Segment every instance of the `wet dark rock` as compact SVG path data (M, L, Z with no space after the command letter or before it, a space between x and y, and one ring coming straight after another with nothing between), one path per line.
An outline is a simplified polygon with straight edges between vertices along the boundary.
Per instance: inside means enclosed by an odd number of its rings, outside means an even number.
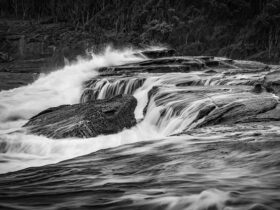
M265 89L263 88L262 84L257 83L259 84L255 84L254 89L253 87L252 92L258 94L262 93Z
M245 118L242 119L242 122L262 122L279 121L280 119L280 105L278 104L275 108L270 110L266 112L255 115Z
M136 99L132 96L124 95L120 95L110 99L98 100L80 104L66 105L50 108L40 113L33 117L24 125L30 133L45 136L56 139L73 137L84 138L94 137L103 134L111 134L116 133L126 128L129 128L137 124L134 115L134 110L137 104Z
M209 67L216 67L220 65L220 62L218 61L212 60L208 60L210 61L205 61L205 65Z
M196 57L185 57L182 56L178 57L171 57L154 59L143 61L138 63L138 65L142 66L159 65L187 65L194 68L200 68L205 67L205 65L204 61Z
M129 65L127 66L121 66L107 67L99 69L100 72L113 72L118 74L137 73L141 72L154 73L161 73L180 72L189 72L191 67L188 65L163 65L137 66L138 65L134 66Z
M174 56L176 53L177 52L173 49L163 49L159 50L147 50L141 51L141 55L142 54L149 58L154 58L167 57Z
M200 57L184 57L180 56L182 57L167 57L147 60L130 64L100 68L98 72L114 72L119 74L122 73L122 74L134 72L136 73L138 72L161 73L184 72L188 72L194 70L199 70L204 69L208 66L206 65L209 64L209 66L219 66L220 62L212 60L213 61L206 61L203 59L198 58Z
M216 73L224 70L226 75L232 75L244 73L260 73L267 72L271 69L267 65L257 62L246 62L229 60L224 58L217 58L209 56L174 56L172 57L159 57L161 58L150 59L138 62L123 65L115 66L104 67L99 69L100 74L101 73L130 74L133 73L145 72L152 73L162 73L185 72L202 70L205 70L205 73ZM212 69L207 69L210 67Z
M191 80L181 83L176 84L176 86L181 87L179 86L184 86L182 87L186 86L190 86L194 84L194 81L192 80Z
M246 122L250 122L266 120L266 118L272 117L273 114L269 113L271 112L273 113L278 111L278 101L272 94L268 93L256 94L248 92L243 93L225 94L218 95L214 97L211 97L211 99L216 108L204 117L204 119L195 127L200 127L219 124L229 124ZM280 120L280 116L276 115L274 120Z

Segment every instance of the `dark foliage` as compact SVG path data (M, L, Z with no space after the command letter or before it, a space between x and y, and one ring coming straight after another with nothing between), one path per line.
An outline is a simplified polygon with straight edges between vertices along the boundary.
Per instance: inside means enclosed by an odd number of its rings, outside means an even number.
M131 43L135 45L142 44L167 44L186 54L194 55L203 54L228 56L234 58L248 58L264 60L276 60L280 54L279 50L280 48L279 40L280 34L280 0L274 0L174 0L72 0L0 0L0 13L2 17L14 17L22 19L38 20L48 22L65 22L70 24L78 31L84 31L92 33L101 42L107 41Z

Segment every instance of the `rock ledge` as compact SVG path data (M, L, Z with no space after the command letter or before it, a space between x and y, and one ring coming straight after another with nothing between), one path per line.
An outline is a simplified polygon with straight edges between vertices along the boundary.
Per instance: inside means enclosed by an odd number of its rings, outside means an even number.
M24 125L30 133L45 136L56 139L73 137L84 138L94 137L103 134L111 134L116 133L125 128L129 128L135 125L136 121L134 115L134 111L138 102L133 96L125 95L119 95L109 99L90 101L85 103L70 105L63 105L56 107L50 108L41 112L33 117Z

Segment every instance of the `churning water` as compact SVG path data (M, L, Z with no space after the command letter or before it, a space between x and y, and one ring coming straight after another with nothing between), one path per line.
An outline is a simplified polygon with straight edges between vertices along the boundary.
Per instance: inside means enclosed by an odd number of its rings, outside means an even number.
M81 60L60 70L42 76L35 82L27 86L0 92L0 164L1 174L0 207L7 209L136 209L211 210L280 209L280 178L279 174L280 164L279 123L268 124L262 123L228 126L215 126L191 130L199 124L197 118L199 111L209 104L213 97L220 97L221 90L230 95L240 87L229 88L228 85L244 85L255 78L257 74L230 76L226 78L219 72L214 78L199 72L159 74L142 73L135 75L127 75L99 78L97 69L103 67L137 62L147 59L143 56L135 56L135 50L128 49L119 51L108 48L103 54L96 55L90 60ZM115 134L86 139L68 139L54 140L41 136L27 134L21 127L30 117L47 108L64 104L73 104L84 100L84 83L93 78L86 91L91 91L97 100L120 94L133 94L138 102L135 112L135 116L138 122L136 126ZM188 89L179 85L188 82ZM175 135L185 131L184 135ZM242 91L249 88L242 86ZM240 97L247 98L246 93ZM148 95L154 89L154 94ZM212 89L208 90L209 85Z

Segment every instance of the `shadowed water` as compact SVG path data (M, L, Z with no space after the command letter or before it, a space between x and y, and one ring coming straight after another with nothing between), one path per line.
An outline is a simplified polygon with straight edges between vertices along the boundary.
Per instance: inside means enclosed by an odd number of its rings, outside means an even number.
M280 145L278 140L280 136L279 130L261 125L255 125L259 127L252 127L234 128L230 134L223 134L228 128L214 127L201 130L183 137L171 137L156 141L147 141L99 151L91 154L56 164L44 166L39 168L30 168L21 171L0 176L0 204L3 208L30 209L141 209L235 209L280 209L279 183L280 155L279 151ZM262 208L261 204L267 206Z

